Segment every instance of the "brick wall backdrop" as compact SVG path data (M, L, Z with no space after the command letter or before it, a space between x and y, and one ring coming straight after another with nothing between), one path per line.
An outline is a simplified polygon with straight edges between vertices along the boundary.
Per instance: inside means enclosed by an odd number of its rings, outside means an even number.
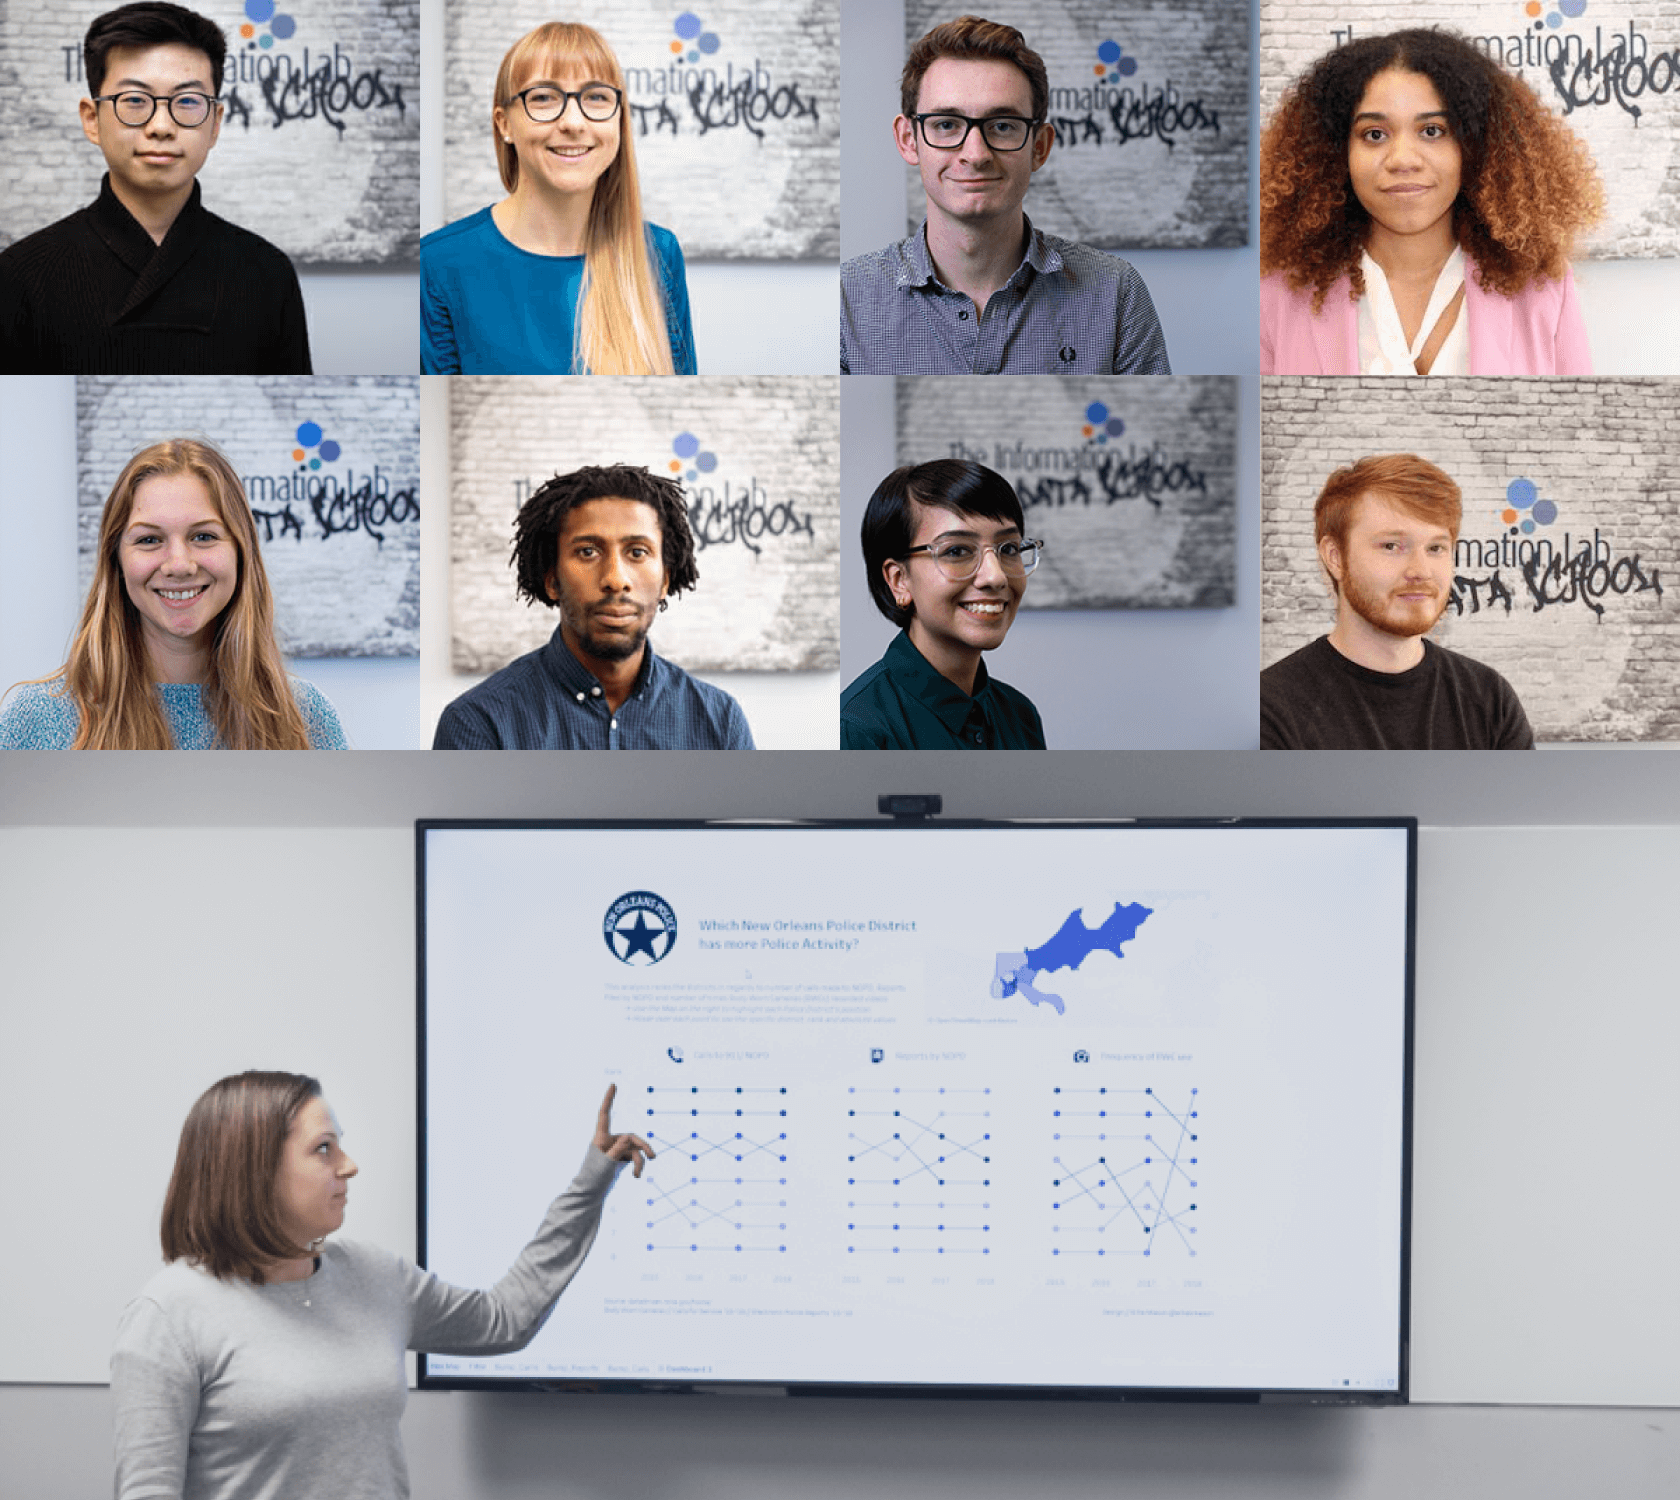
M1610 215L1584 247L1588 257L1651 258L1680 256L1680 0L1534 0L1534 16L1526 0L1424 0L1401 8L1363 0L1261 0L1261 121L1268 120L1284 88L1312 62L1349 35L1375 35L1405 26L1443 25L1464 33L1522 77L1572 125L1590 147L1606 185Z
M1262 666L1326 633L1334 622L1334 605L1313 547L1312 506L1331 471L1370 453L1415 452L1444 468L1464 490L1464 518L1457 551L1454 601L1431 638L1495 667L1511 681L1542 740L1619 741L1680 739L1680 496L1674 489L1668 437L1680 424L1680 382L1597 379L1267 379L1262 384Z
M1237 381L1230 377L995 377L978 384L970 377L900 377L897 382L897 455L901 465L954 456L984 463L1013 483L1022 501L1029 535L1047 544L1023 600L1024 608L1228 607L1235 599L1235 466Z
M633 463L676 478L688 495L700 577L697 587L675 598L653 627L651 641L661 654L691 670L805 671L838 666L838 377L699 377L681 381L655 378L455 377L450 380L452 489L451 564L453 663L456 672L490 673L547 641L559 621L553 610L517 601L508 561L518 505L551 476L589 464Z
M1047 63L1058 143L1034 178L1025 207L1037 226L1060 236L1107 248L1236 246L1248 243L1249 31L1247 11L1224 0L1147 0L1122 7L1105 0L997 0L977 9L985 18L1014 25ZM960 5L906 0L906 48L928 30L963 13ZM910 227L920 224L926 209L918 171L907 170L907 206Z
M416 0L279 0L273 17L243 38L244 0L209 0L192 6L219 24L229 40L223 90L226 117L200 177L206 208L272 241L300 264L413 264L419 256L418 15ZM9 141L30 143L8 166L0 210L0 247L92 202L105 169L102 154L83 135L76 102L87 96L80 47L89 23L117 0L48 5L35 0L0 0L0 129Z
M653 0L585 4L559 13L543 0L447 0L445 54L445 215L452 222L504 197L492 146L490 117L496 72L508 47L539 24L556 19L582 21L602 31L627 76L625 119L634 141L646 218L673 231L690 260L816 260L837 258L839 239L839 0L798 0L772 5L759 0L725 0L693 5ZM681 17L697 19L703 29L686 41L675 28Z
M276 603L277 631L283 650L298 657L418 655L419 580L418 377L78 377L78 551L82 587L91 581L100 515L115 479L137 450L165 438L189 437L210 441L226 455L243 481L258 522L258 536ZM316 443L300 449L298 428L308 422L321 428Z

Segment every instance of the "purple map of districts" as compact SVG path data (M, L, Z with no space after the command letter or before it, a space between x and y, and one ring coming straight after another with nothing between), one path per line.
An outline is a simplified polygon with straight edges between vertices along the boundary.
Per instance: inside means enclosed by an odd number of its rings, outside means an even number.
M1111 914L1096 928L1085 926L1082 909L1071 912L1057 932L1040 947L997 955L991 992L994 998L1008 998L1018 993L1035 1005L1048 1004L1059 1014L1065 1014L1065 1002L1060 996L1035 987L1040 975L1060 969L1077 970L1091 953L1104 949L1121 959L1123 944L1135 937L1142 925L1154 912L1138 903L1124 905L1117 902Z

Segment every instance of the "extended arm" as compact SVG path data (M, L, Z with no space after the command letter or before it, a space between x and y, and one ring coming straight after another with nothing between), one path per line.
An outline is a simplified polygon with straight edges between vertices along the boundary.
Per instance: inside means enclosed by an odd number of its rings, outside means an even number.
M558 1299L584 1262L598 1229L604 1201L620 1166L628 1161L638 1178L654 1150L639 1135L612 1133L610 1113L617 1086L611 1086L604 1099L591 1145L577 1177L551 1206L537 1232L508 1273L487 1292L454 1287L428 1272L412 1269L410 1293L413 1317L408 1347L439 1353L479 1354L508 1352L525 1347L539 1332Z

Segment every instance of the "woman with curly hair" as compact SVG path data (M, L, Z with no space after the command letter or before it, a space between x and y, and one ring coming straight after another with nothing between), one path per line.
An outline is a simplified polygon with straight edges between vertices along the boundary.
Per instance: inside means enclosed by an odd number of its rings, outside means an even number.
M1603 214L1603 189L1587 148L1530 88L1461 36L1441 30L1412 29L1350 42L1320 59L1291 86L1263 135L1261 149L1261 372L1295 374L1590 374L1590 356L1567 256L1576 237Z
M19 685L0 708L0 749L343 749L347 743L332 705L314 686L287 676L274 633L272 596L257 541L256 524L240 480L226 458L208 443L176 438L143 448L126 464L107 500L100 523L94 576L65 665L50 677Z

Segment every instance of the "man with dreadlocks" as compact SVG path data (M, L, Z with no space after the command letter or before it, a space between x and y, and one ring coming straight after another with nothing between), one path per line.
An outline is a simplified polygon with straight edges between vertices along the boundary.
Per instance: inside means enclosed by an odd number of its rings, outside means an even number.
M517 514L512 559L519 597L558 609L561 619L548 644L519 658L449 704L436 727L433 749L754 749L746 715L733 697L657 656L647 644L648 627L672 596L697 585L695 548L681 488L673 481L632 465L589 466L551 479L533 494Z

